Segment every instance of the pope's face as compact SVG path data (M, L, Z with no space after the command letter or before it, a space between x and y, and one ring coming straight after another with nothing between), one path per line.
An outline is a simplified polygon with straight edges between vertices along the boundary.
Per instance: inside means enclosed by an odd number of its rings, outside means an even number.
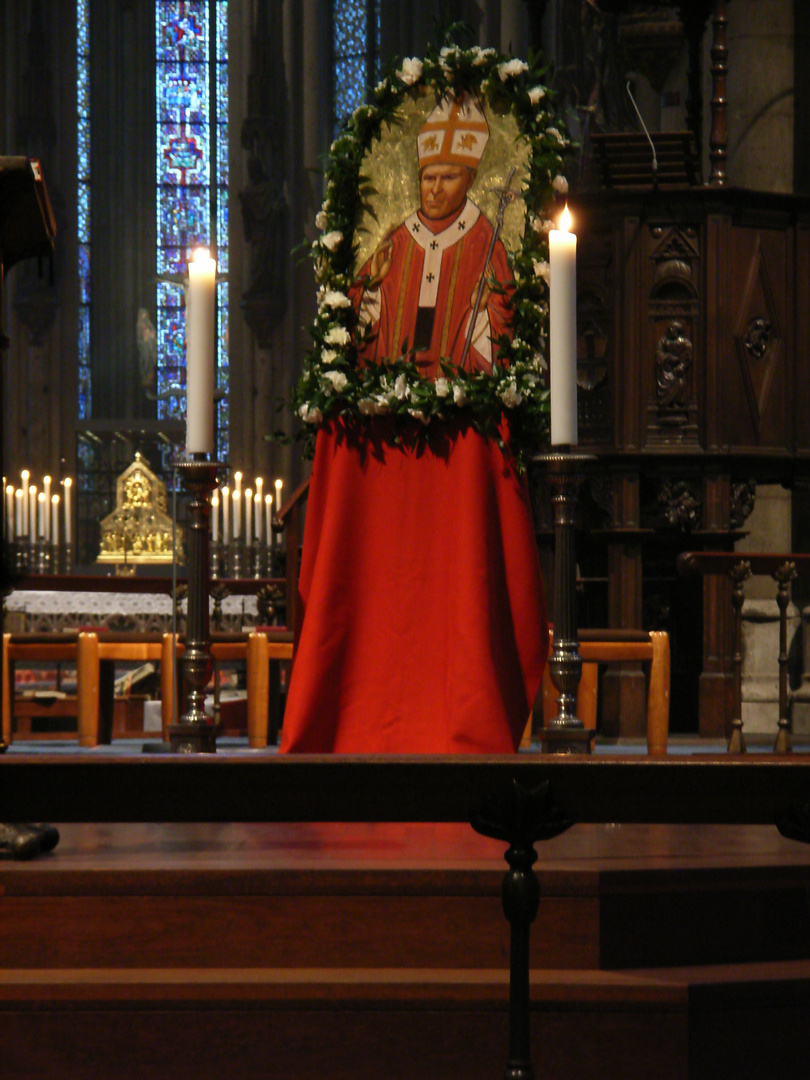
M421 209L426 218L435 220L451 216L460 208L475 177L475 172L467 167L450 164L433 164L423 168L420 174Z

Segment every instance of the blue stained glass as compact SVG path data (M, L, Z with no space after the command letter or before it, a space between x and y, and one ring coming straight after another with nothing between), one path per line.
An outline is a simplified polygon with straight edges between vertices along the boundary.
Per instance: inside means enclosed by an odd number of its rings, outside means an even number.
M366 101L370 85L379 78L380 8L380 3L372 3L368 0L333 0L333 31L334 91L333 106L335 133L354 110Z
M89 365L90 355L91 251L90 247L91 207L90 108L89 0L76 0L77 104L77 167L78 189L77 224L79 245L77 266L79 293L78 330L78 355L79 379L78 412L81 419L88 419L92 413L92 394L91 373Z
M215 239L220 267L227 265L227 213L222 210L227 201L227 111L228 107L227 48L227 26L228 6L226 0L156 0L157 108L157 272L186 275L186 261L190 249ZM159 385L182 385L184 381L185 347L185 320L181 292L161 283L157 288ZM159 404L163 416L177 416L181 403L174 399ZM227 290L219 290L220 320L227 317ZM216 64L215 99L211 101L210 64ZM225 345L221 341L219 363L221 368Z

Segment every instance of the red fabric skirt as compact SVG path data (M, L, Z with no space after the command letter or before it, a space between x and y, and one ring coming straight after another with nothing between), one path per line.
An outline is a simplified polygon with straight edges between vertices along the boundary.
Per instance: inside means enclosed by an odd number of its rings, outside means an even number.
M415 753L511 752L518 748L541 678L548 648L547 620L527 487L507 461L497 443L468 429L427 448L395 447L380 439L352 440L340 425L327 425L318 435L305 523L295 656L283 723L282 752Z

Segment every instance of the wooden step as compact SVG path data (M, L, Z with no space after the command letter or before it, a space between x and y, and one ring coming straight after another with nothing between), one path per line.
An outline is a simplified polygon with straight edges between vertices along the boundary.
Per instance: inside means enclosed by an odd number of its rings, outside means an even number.
M460 826L196 826L64 826L62 840L52 856L29 863L0 862L0 964L13 968L305 967L504 968L508 962L509 930L501 905L504 846ZM810 850L779 837L775 830L749 830L750 850L743 850L738 830L617 829L583 826L539 848L540 909L530 935L533 967L586 970L810 959Z
M233 1074L243 1080L271 1076L276 1080L398 1078L487 1080L504 1074L508 1044L508 978L505 972L477 969L121 969L0 971L0 1033L3 1077L59 1076L71 1080L101 1080L114 1067L130 1080L193 1076L198 1080ZM532 971L532 1053L537 1076L549 1080L652 1076L659 1080L798 1078L806 1076L810 1026L810 963L629 972Z

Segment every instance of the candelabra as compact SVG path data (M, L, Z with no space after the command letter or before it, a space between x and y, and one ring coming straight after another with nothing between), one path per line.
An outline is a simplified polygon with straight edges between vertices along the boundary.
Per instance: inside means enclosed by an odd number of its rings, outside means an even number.
M593 460L592 456L564 450L536 456L534 460L546 466L546 478L552 490L555 534L555 571L553 619L554 631L553 653L548 662L552 682L559 694L556 717L550 720L540 732L545 751L561 753L590 753L593 735L576 716L576 695L582 671L582 661L579 653L576 614L576 566L574 536L577 495L583 479L582 466Z
M216 728L204 712L205 690L213 671L210 634L209 593L210 556L209 552L210 496L216 485L218 463L205 461L203 454L194 454L192 460L178 464L177 469L187 491L191 492L187 546L188 568L188 596L186 630L186 648L183 660L184 679L190 686L187 710L169 730L172 751L184 753L214 753L216 749Z

